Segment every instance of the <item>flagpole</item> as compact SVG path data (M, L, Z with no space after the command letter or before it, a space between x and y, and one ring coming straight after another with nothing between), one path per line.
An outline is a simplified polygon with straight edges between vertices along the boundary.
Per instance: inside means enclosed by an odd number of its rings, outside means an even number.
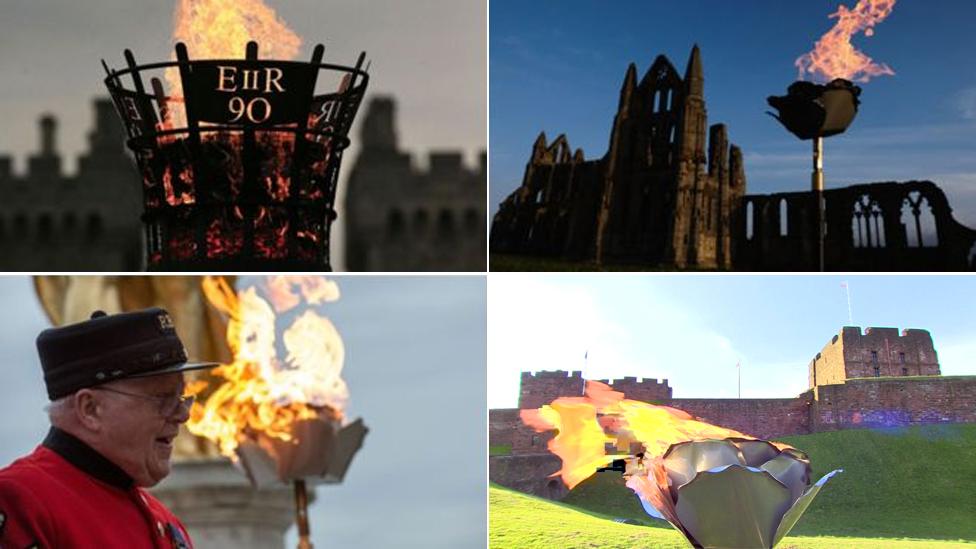
M737 361L738 386L738 398L741 399L741 361Z
M852 311L850 293L849 289L849 285L847 281L843 283L846 293L847 301L849 317L849 325L853 326Z

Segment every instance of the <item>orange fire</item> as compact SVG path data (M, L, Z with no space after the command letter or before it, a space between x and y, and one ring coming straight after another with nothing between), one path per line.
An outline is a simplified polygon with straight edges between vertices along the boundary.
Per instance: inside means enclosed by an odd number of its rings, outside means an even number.
M235 450L241 442L260 433L286 441L292 440L291 428L297 420L323 417L340 422L348 396L347 388L340 375L344 359L344 349L341 338L333 324L320 313L321 305L339 299L339 290L335 283L319 277L270 276L237 292L221 277L206 277L201 285L209 302L228 317L227 341L234 357L232 362L212 370L219 383L214 386L205 381L195 383L188 391L206 396L205 402L194 403L187 426L190 432L216 442L224 455L236 459Z
M851 37L862 31L868 38L874 35L874 27L889 16L893 10L896 0L859 0L853 10L843 5L839 6L838 11L828 17L837 19L835 26L817 41L812 51L799 57L794 63L799 72L798 78L802 80L806 74L824 82L838 78L867 83L871 77L883 75L895 75L894 71L884 63L878 64L851 44Z
M191 59L240 59L244 57L246 45L250 40L260 43L260 56L271 59L295 60L303 40L262 0L178 0L174 15L173 40L186 44ZM182 103L183 97L180 75L178 68L169 68L165 73L171 102ZM160 122L160 129L170 129L185 126L185 114L182 109L169 107L165 120Z
M562 467L554 476L559 475L570 489L595 473L597 468L605 466L617 459L633 458L632 466L643 467L662 455L673 444L686 441L735 437L750 439L756 438L736 431L702 422L685 412L674 408L625 399L623 394L600 382L587 381L584 397L562 397L536 410L521 410L521 418L525 424L541 432L555 429L559 432L548 443L548 449L562 459ZM645 481L648 474L652 475L657 472L653 469L639 474L645 480L634 480L635 485ZM606 454L607 444L613 445L622 454ZM643 451L643 458L638 459L633 455ZM788 448L785 444L772 443L781 448Z

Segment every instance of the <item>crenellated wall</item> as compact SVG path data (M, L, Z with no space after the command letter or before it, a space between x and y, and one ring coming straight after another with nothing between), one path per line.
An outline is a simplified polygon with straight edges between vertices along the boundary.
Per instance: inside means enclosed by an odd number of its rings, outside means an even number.
M774 439L785 436L843 429L892 427L937 423L976 423L976 376L942 377L932 337L925 329L908 329L843 327L823 348L809 364L810 389L793 398L761 399L674 399L668 381L633 377L602 381L631 399L669 406L683 410L707 422L761 438ZM558 470L558 459L548 452L547 444L555 432L537 433L521 421L518 408L489 411L489 441L492 446L511 446L511 455L490 457L490 477L494 482L553 499L561 498L566 493L541 471ZM586 381L580 371L543 371L534 373L522 372L519 409L537 408L563 396L582 396Z

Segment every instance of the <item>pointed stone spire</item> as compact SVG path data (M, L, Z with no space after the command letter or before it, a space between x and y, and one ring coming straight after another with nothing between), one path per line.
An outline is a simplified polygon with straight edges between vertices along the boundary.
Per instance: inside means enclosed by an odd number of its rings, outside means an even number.
M545 151L547 147L547 138L545 132L541 131L533 145L533 159L539 158L544 155Z
M690 55L684 78L688 96L703 96L703 88L704 82L702 65L699 47L695 43Z
M623 110L625 106L629 104L632 94L636 87L637 69L635 63L630 63L626 72L624 81L621 88L618 106L618 111Z

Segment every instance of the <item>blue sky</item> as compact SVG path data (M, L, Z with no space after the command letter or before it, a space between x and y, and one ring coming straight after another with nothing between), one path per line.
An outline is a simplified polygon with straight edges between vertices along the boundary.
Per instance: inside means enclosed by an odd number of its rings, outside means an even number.
M798 141L765 113L767 95L782 95L797 75L793 60L810 50L817 39L834 25L827 17L842 3L852 8L856 0L806 0L802 1L760 0L721 2L707 0L598 2L581 0L525 2L497 0L490 3L490 211L520 183L533 141L543 129L550 139L565 132L573 148L582 147L588 160L605 154L620 87L629 62L636 62L640 78L658 54L666 54L682 74L692 45L698 43L702 50L709 123L726 122L731 140L743 148L750 194L802 190L809 188L810 143ZM854 45L876 61L889 65L897 75L878 77L863 85L861 111L848 133L825 141L826 187L874 181L932 179L947 192L958 220L976 227L976 34L971 31L976 15L976 3L969 0L898 0L892 14L875 28L874 37L854 36Z
M486 294L484 277L336 277L342 297L325 309L343 338L346 353L343 374L350 391L349 418L363 417L370 430L363 447L352 463L343 484L318 487L318 497L310 509L312 540L316 547L394 547L410 549L482 547L486 538L485 457L485 342ZM0 468L30 451L43 439L49 425L43 409L47 400L34 342L37 333L48 326L28 276L0 276L0 301L6 310L18 312L0 321L0 363L4 366L0 394ZM297 542L293 527L287 546L294 547Z
M588 379L636 377L668 379L675 398L734 398L736 394L736 361L742 361L742 397L792 397L807 389L807 364L849 320L846 292L840 283L848 281L854 326L928 329L932 335L943 375L976 375L976 278L969 276L849 276L645 275L538 275L493 273L489 281L488 402L490 409L516 406L520 371L581 370Z

